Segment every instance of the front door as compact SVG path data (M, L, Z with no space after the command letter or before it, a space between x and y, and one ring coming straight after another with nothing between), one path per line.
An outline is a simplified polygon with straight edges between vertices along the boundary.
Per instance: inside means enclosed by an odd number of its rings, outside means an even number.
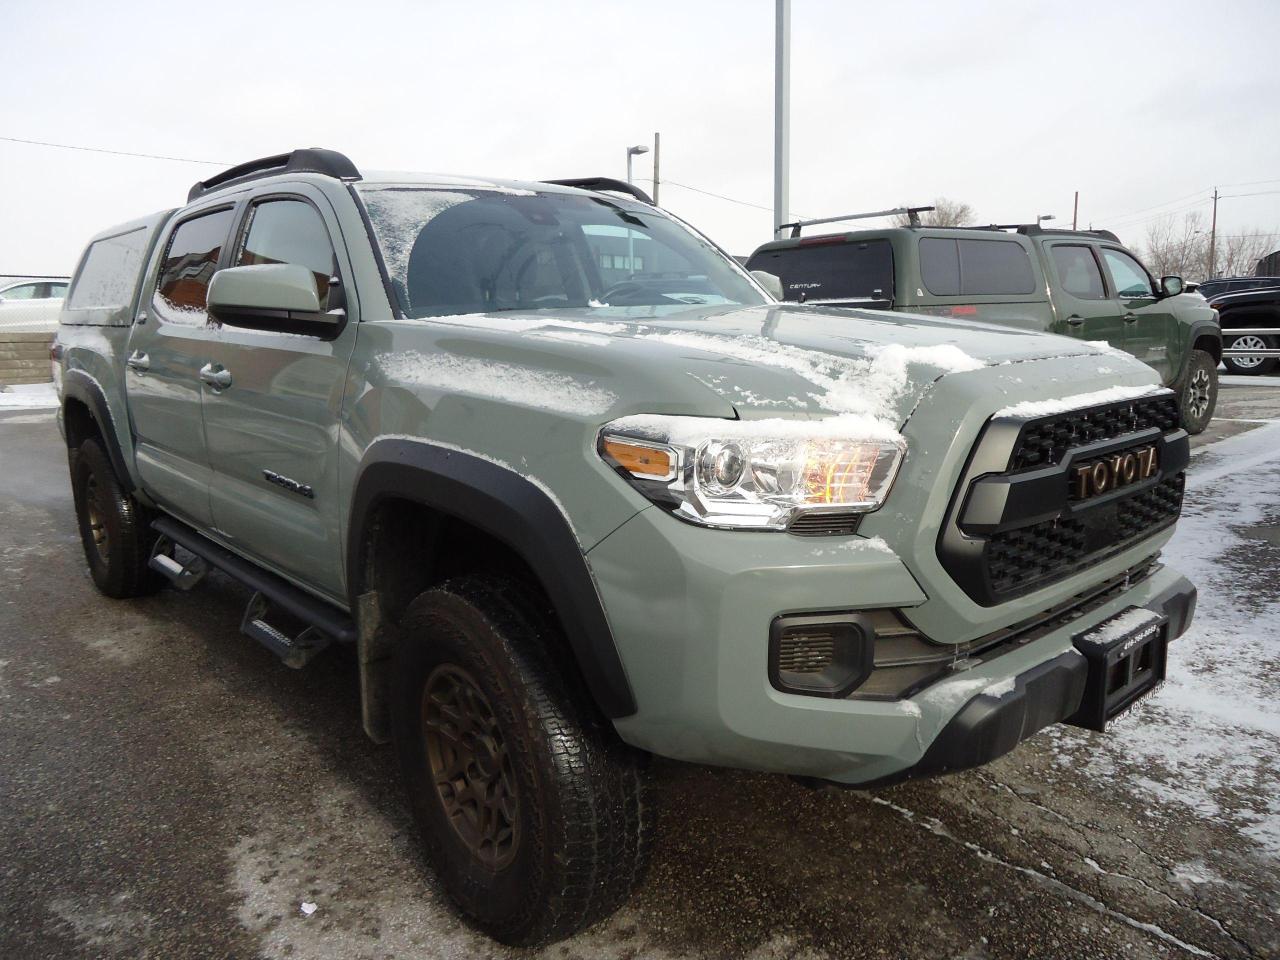
M1092 244L1053 242L1048 244L1051 268L1056 275L1056 282L1052 285L1056 316L1054 332L1090 341L1106 341L1118 349L1124 349L1124 324L1108 294L1099 262Z
M1102 245L1100 252L1112 282L1112 289L1124 329L1124 349L1156 370L1165 384L1171 383L1178 371L1175 364L1180 358L1172 354L1171 346L1180 343L1176 331L1176 321L1165 298L1160 296L1150 275L1138 260L1122 249Z
M202 392L201 369L208 363L212 337L217 333L208 326L205 306L209 282L220 263L231 229L234 211L230 205L192 213L177 223L165 245L153 295L140 308L128 340L125 378L129 409L136 441L136 462L144 490L169 512L203 529L211 523L209 488L211 469L207 453L201 406Z
M295 191L258 197L247 207L230 265L289 263L305 266L315 275L322 309L346 309L352 312L340 334L334 339L222 325L211 358L228 383L206 387L204 403L205 428L213 476L210 491L214 524L227 545L337 600L344 598L339 501L338 429L348 366L357 333L354 296L343 288L340 277L352 275L346 261L336 261L332 236L340 236L332 209L321 192L300 185Z

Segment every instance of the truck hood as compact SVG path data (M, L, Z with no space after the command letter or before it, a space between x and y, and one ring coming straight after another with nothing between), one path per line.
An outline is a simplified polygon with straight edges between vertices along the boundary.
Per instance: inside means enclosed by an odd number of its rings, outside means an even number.
M664 315L660 308L592 308L434 318L429 322L522 334L525 342L555 341L558 350L575 343L615 370L625 354L659 381L690 378L733 408L724 412L742 419L851 417L891 430L899 430L930 386L942 376L980 370L984 367L1066 356L1094 355L1112 351L1072 339L975 322L899 313L780 304L749 307L698 307Z

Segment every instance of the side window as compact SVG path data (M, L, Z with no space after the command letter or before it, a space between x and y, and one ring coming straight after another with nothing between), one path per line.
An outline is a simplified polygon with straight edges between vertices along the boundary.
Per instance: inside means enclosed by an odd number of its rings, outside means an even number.
M1035 289L1035 274L1027 250L1018 241L981 238L968 239L930 238L921 238L919 245L922 279L926 288L935 296L999 296L1032 294Z
M39 288L43 285L38 283L29 283L10 288L0 293L0 297L6 300L26 300L39 298Z
M955 296L961 293L959 250L957 242L953 239L937 238L922 238L919 243L919 249L922 280L929 292L936 296Z
M1090 248L1086 246L1057 244L1051 247L1051 255L1062 290L1079 299L1088 300L1104 300L1106 296L1103 280L1096 260Z
M91 244L75 280L67 305L68 309L123 308L131 303L140 269L147 234L143 228L120 235L96 241ZM60 296L66 294L66 285L54 283L55 295Z
M51 282L47 286L46 296L53 298L65 298L68 288L68 284L60 282Z
M167 321L197 325L205 324L208 285L218 266L222 248L230 229L233 210L224 209L182 222L171 235L164 257L153 303Z
M301 200L275 199L259 202L253 207L246 237L235 262L236 266L285 263L304 266L314 274L322 310L330 309L329 294L330 280L335 271L334 253L323 219L311 204Z
M1154 289L1150 276L1138 261L1131 256L1118 249L1103 247L1102 254L1112 278L1118 297L1126 299L1154 296Z

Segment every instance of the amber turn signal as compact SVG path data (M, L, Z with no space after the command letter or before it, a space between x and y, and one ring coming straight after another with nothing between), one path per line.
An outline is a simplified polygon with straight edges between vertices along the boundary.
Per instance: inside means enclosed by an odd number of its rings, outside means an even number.
M670 477L673 472L672 454L667 450L624 442L614 439L606 439L603 443L604 451L620 466L636 476L663 479Z

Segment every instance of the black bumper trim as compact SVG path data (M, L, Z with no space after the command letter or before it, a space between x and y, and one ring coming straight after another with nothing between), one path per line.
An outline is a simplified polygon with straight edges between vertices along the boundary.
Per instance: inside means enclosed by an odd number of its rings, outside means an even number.
M1015 676L1013 690L1000 697L980 692L954 715L915 765L869 782L837 785L858 789L880 788L915 779L943 775L983 765L1005 754L1043 728L1071 717L1079 708L1084 694L1088 671L1087 659L1073 649ZM1172 641L1185 632L1193 617L1197 599L1196 587L1181 576L1172 586L1141 606L1168 618L1168 641Z

